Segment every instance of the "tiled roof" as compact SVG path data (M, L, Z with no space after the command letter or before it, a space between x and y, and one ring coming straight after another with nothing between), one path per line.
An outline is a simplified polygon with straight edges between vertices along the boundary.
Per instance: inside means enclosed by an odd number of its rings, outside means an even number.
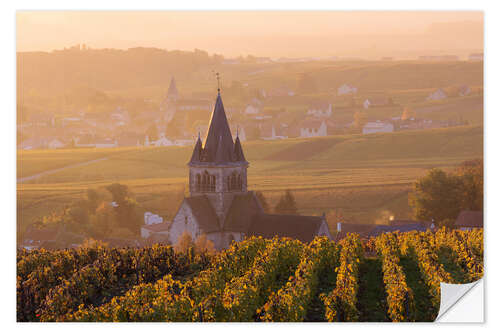
M214 209L211 204L209 200L204 194L200 196L196 196L190 197L184 199L191 209L198 223L200 228L206 233L215 232L221 230L220 226L219 221Z
M164 223L160 223L149 225L144 225L140 228L143 228L153 232L161 232L168 231L169 229L169 223L163 222Z
M455 222L455 226L460 227L483 227L483 212L481 211L477 211L463 210L465 211L461 211Z
M253 192L247 192L247 193L235 196L228 211L224 225L224 230L229 231L242 232L246 233L249 229L255 215L260 214L264 214L261 206Z
M275 236L282 237L288 237L297 239L303 242L311 242L317 234L323 221L323 217L311 216L258 214L254 216L252 223L248 232L248 236L261 236L265 238L271 238Z

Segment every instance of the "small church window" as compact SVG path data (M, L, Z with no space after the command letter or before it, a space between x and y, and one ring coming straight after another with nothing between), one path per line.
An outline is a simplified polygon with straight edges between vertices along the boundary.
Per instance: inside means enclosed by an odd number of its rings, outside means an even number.
M216 186L216 178L213 174L211 177L210 187L210 191L212 192L215 192Z
M242 182L241 173L240 175L239 173L237 183L239 191L240 190L242 190Z
M198 191L198 193L201 189L201 176L202 175L198 174L196 176L196 191Z
M185 221L185 226L187 226L188 222L188 218L186 215L185 219L184 223Z

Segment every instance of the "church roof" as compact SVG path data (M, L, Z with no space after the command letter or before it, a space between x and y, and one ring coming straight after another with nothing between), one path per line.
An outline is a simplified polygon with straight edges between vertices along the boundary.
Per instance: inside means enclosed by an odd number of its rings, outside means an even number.
M288 237L297 239L303 242L311 242L317 234L324 220L322 217L314 216L285 215L259 214L254 216L252 223L247 234L249 236L261 236L265 238L271 238L275 236L282 237Z
M169 88L167 94L168 97L173 97L177 98L178 96L178 91L176 86L176 82L174 77L171 78L171 79Z
M220 230L220 227L217 215L208 198L204 195L200 196L189 197L184 199L191 209L194 216L200 228L206 233L215 232Z
M224 230L227 231L244 232L246 233L249 229L255 215L258 214L263 214L263 210L254 193L250 191L244 194L236 195L233 200L226 216L224 224Z
M241 144L237 138L236 147L233 141L230 129L220 94L218 93L214 109L211 115L208 131L199 155L201 160L199 161L191 159L190 164L204 164L206 163L218 165L222 165L235 163L239 164L244 163L248 163L245 159L242 151ZM198 154L196 150L200 149L197 143L193 152L193 156Z
M200 137L198 137L197 141L194 148L190 162L191 163L196 163L201 161L202 155L202 145Z

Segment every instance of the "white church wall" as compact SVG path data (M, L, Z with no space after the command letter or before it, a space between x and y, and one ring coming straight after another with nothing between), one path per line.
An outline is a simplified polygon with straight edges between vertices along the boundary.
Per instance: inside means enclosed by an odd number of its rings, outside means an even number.
M188 204L184 201L178 211L172 222L169 232L169 240L174 246L185 231L188 231L191 235L192 239L195 240L201 233L197 223L193 214Z

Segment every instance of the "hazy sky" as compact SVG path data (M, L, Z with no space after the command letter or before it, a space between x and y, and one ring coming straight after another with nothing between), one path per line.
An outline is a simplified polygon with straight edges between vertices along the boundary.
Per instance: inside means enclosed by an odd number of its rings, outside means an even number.
M17 15L17 51L49 51L83 43L93 48L125 48L141 46L168 49L192 50L196 48L227 56L252 55L277 57L284 56L294 57L303 56L374 56L422 53L464 53L483 50L483 12L420 11L404 12L372 11L368 12L356 11L162 11L44 11L32 12L20 11Z

